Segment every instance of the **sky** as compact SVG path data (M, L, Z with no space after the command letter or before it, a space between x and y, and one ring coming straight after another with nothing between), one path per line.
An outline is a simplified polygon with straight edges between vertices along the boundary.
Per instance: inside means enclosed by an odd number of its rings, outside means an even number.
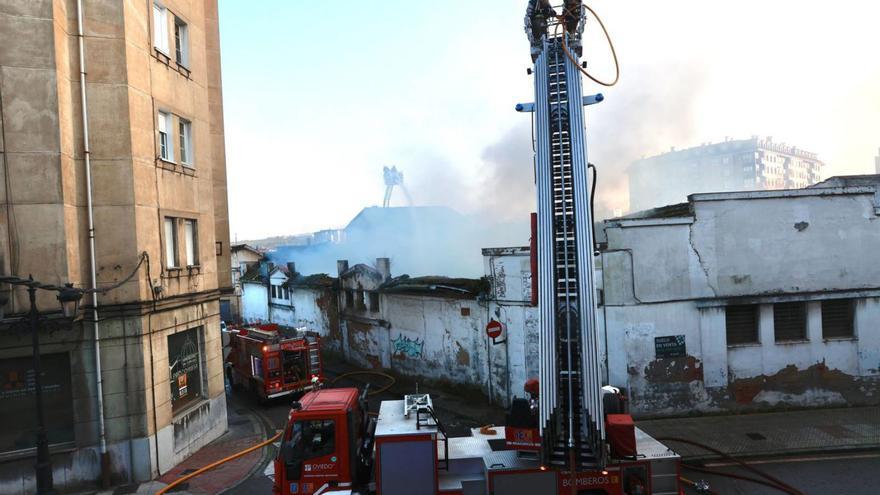
M381 167L393 165L401 169L413 205L444 205L489 221L527 220L527 213L534 210L530 116L514 112L514 104L534 100L528 43L522 28L526 0L362 1L220 0L220 29L230 218L233 241L342 227L364 207L381 205L384 190ZM790 1L596 0L590 3L607 26L620 62L620 84L607 89L585 80L584 94L602 92L607 99L586 112L588 155L600 173L597 210L610 211L627 206L626 168L634 159L701 143L763 135L818 153L827 164L824 176L872 172L880 141L880 3L849 0L834 2ZM594 20L587 20L584 54L591 72L605 79L613 75L613 64L603 33ZM392 205L408 204L405 195L395 191Z

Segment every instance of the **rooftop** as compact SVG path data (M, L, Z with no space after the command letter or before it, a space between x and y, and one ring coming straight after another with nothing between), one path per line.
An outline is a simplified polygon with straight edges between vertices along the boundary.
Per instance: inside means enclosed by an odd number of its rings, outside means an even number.
M453 278L438 276L411 277L407 275L403 275L391 279L380 287L380 291L387 293L423 295L451 298L474 298L480 294L488 291L489 287L488 281L484 278L477 279L461 278Z

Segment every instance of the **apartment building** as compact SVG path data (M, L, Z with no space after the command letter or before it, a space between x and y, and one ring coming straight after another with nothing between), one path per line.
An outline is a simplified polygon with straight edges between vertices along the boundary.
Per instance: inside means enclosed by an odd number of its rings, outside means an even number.
M231 283L217 0L186 0L86 2L47 0L29 2L0 2L0 162L4 187L0 188L0 267L5 274L33 277L40 282L89 288L94 270L98 289L119 286L97 296L97 319L90 295L84 298L82 316L61 330L41 331L44 397L55 487L64 490L86 488L105 478L114 483L145 480L164 472L227 430L220 337L220 300L232 293ZM35 409L29 332L20 330L15 318L29 309L25 292L12 290L0 326L0 493L34 493ZM40 291L38 308L49 315L58 306L54 292ZM94 264L91 260L88 218L94 218Z
M767 190L803 188L819 182L824 164L818 158L816 154L785 143L776 142L770 137L755 137L749 139L724 141L678 150L673 149L666 153L642 159L632 164L629 170L630 211L637 211L685 201L686 196L691 193L736 191L741 190Z

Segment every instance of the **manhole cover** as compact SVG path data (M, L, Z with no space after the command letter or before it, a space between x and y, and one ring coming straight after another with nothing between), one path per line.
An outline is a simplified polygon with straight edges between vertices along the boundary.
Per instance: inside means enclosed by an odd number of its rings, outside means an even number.
M759 433L747 433L746 436L753 440L766 440L765 436Z

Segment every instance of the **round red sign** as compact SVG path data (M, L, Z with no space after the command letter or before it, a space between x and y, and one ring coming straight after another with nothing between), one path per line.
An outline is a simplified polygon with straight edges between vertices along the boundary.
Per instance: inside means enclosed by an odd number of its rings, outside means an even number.
M499 337L502 332L502 324L498 321L493 319L487 324L486 328L486 332L489 338L493 339Z

